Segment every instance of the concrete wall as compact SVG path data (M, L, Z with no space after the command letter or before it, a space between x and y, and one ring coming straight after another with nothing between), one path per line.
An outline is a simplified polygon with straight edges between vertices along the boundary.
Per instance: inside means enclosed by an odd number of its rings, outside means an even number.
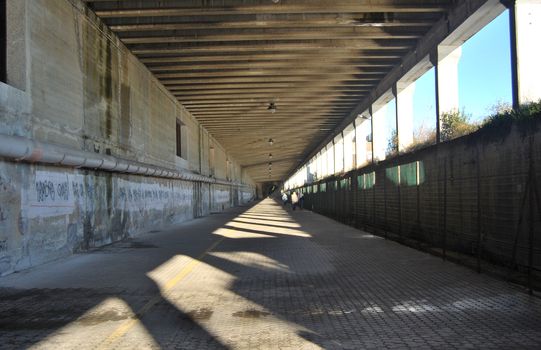
M532 247L534 268L541 269L541 201L537 204L535 198L531 202L528 196L536 188L527 186L529 178L537 183L537 192L541 183L541 122L539 118L513 126L509 123L485 129L458 139L384 161L349 173L340 177L330 178L305 188L307 207L351 225L372 230L377 233L401 240L413 240L421 242L427 246L481 257L502 264L515 263L521 266L528 266L530 245ZM529 237L530 224L533 230L533 243ZM529 215L531 205L533 216Z
M23 136L27 138L172 169L210 175L210 146L216 148L213 179L224 180L218 184L131 175L18 162L0 158L0 275L32 266L78 251L105 244L167 224L179 222L225 209L253 199L254 183L240 171L240 167L228 153L152 75L92 13L78 0L8 0L8 37L12 38L8 47L8 84L0 84L0 134ZM183 121L185 132L185 158L176 157L176 119Z

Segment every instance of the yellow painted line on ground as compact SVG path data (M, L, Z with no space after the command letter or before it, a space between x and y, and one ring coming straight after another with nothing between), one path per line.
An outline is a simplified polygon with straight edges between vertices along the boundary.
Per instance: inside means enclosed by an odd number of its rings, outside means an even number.
M125 322L113 331L100 345L97 349L109 349L113 343L128 333L133 327L139 323L141 318L157 303L162 299L162 294L155 296L144 305L136 314L133 319ZM216 241L200 255L195 259L194 259L172 278L168 280L163 288L163 294L167 293L191 273L196 266L200 264L202 259L210 252L218 246L225 238L223 237Z

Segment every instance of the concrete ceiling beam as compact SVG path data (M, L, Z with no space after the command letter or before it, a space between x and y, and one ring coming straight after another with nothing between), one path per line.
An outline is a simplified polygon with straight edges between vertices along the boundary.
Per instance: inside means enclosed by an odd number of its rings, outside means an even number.
M218 2L219 5L215 5L211 2L206 2L203 7L200 1L188 1L166 2L164 8L151 7L157 3L151 1L147 3L123 1L122 8L103 9L96 5L101 1L85 1L95 5L97 15L102 18L156 17L187 16L211 16L265 14L302 14L333 13L371 13L375 12L404 13L444 12L448 9L449 1L435 0L428 1L412 0L402 1L372 0L368 3L361 3L355 0L319 1L298 0L294 2L271 4L267 1L244 1L240 4L231 0L229 7L223 2Z
M182 63L193 64L200 64L201 62L222 63L227 62L231 63L236 62L248 62L269 61L276 62L281 61L285 62L292 61L305 60L313 58L320 59L323 65L330 60L342 59L345 60L364 60L367 62L375 60L400 60L403 51L396 51L386 50L379 52L376 50L357 50L344 52L340 51L327 51L309 50L301 53L275 52L271 53L256 53L246 54L238 52L232 52L224 54L200 55L182 55L176 54L165 56L152 57L140 55L140 61L150 66L156 63L171 63L178 64ZM179 54L186 54L184 51Z
M250 20L238 21L212 21L207 18L202 22L181 22L169 23L169 22L145 24L136 23L132 24L125 24L109 25L112 30L119 33L132 32L177 31L197 30L218 31L236 29L286 28L352 28L364 28L377 27L381 28L420 27L432 26L438 17L431 17L415 19L375 18L364 18L356 14L347 14L343 15L329 14L328 18L310 19L305 15L299 16L295 18L288 17L284 19ZM179 20L186 20L186 17L179 17Z

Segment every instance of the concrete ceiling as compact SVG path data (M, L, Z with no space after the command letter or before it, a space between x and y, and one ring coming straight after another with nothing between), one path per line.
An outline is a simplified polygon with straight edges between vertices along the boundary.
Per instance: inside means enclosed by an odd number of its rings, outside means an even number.
M455 1L439 0L215 0L95 0L84 1L121 39L124 43L248 171L255 181L281 180L294 169L306 155L346 117L378 83L437 21L442 18ZM272 178L268 173L269 152L273 155ZM268 109L272 101L278 110L273 115ZM274 139L274 144L270 147L268 139Z

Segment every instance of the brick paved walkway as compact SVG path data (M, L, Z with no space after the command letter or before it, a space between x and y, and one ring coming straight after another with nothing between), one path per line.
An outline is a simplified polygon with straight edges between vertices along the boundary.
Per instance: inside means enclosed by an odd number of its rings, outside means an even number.
M28 271L0 278L0 348L73 349L131 349L136 348L195 349L227 348L242 349L337 349L390 348L405 349L498 348L502 349L541 348L541 299L529 296L519 288L434 257L354 229L308 211L285 211L273 201L266 200L251 208L238 208L225 213L189 222L172 229L151 233L89 253L78 255Z

